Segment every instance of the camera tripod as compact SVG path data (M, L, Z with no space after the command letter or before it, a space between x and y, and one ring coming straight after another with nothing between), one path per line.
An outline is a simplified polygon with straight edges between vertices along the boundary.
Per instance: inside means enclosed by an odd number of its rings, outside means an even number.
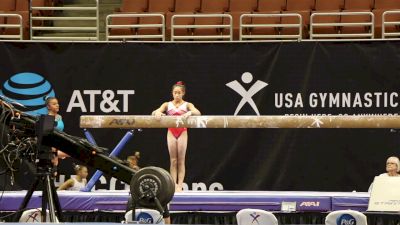
M23 211L27 206L32 196L34 191L38 190L39 184L41 184L42 188L42 197L41 210L42 222L46 222L47 212L47 207L49 210L49 215L50 219L49 222L57 222L62 221L62 212L59 199L56 190L54 183L54 178L52 170L53 166L51 160L54 155L50 147L41 146L41 157L36 164L37 169L34 181L23 200L19 208L17 213L14 218L14 222L18 222L21 216Z
M42 187L42 197L41 212L42 222L46 222L47 212L47 207L49 211L50 222L57 222L62 221L62 213L59 199L54 185L53 166L52 160L55 155L50 146L42 145L42 140L44 136L51 134L54 130L54 116L45 115L41 115L39 120L35 126L35 133L37 137L36 142L37 150L37 158L35 162L36 166L36 170L35 179L33 183L27 193L14 218L14 222L18 222L22 214L23 210L25 210L35 190L39 190L38 189L40 183Z

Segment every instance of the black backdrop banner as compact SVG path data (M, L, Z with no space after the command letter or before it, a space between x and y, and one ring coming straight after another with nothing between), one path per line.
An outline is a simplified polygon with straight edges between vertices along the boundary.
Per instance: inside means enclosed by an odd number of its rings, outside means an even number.
M19 73L34 73L44 77L54 89L54 95L59 99L66 133L83 137L83 131L79 127L79 115L98 115L149 114L164 102L171 100L171 85L182 79L187 85L186 100L192 102L205 115L318 115L359 115L364 114L397 115L400 107L400 42L303 42L297 43L189 44L87 43L0 43L0 84L4 95L12 93L13 89L7 86L7 80ZM217 190L270 190L317 191L366 191L374 176L384 172L386 158L392 155L399 155L400 143L400 133L386 129L190 129L186 163L188 189ZM139 150L142 156L140 166L154 165L168 169L169 163L165 129L145 129L136 135L125 147L121 159ZM127 131L115 129L92 129L91 132L99 145L112 149ZM97 184L96 189L123 189L124 185L108 177ZM61 161L61 174L68 176L72 173L72 158ZM19 179L19 188L25 188L26 179ZM28 172L26 168L19 174L20 178ZM241 107L242 98L245 104Z

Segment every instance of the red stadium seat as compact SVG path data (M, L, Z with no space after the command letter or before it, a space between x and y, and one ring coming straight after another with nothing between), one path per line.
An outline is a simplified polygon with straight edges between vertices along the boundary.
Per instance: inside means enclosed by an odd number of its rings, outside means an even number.
M382 16L384 12L384 11L391 10L400 10L400 1L396 0L375 0L375 3L373 12L375 16L375 36L376 38L380 38L382 33ZM386 20L391 22L394 21L400 21L399 17L400 15L394 14L392 15L387 15ZM399 32L399 28L400 27L392 25L394 26L386 26L386 32Z
M383 22L382 17L384 12L388 10L389 9L375 9L373 11L375 18L375 38L381 38L382 36L382 30ZM400 22L400 14L388 14L387 16L386 14L385 20L388 22ZM393 25L386 25L385 28L385 32L400 32L399 26ZM400 10L400 8L397 9ZM396 9L391 9L394 10Z
M169 34L170 33L172 16L178 14L192 14L196 13L200 11L201 4L201 0L175 0L175 3L174 12L170 13L167 13L166 17L167 27L167 34ZM175 24L178 25L193 25L194 23L194 18L178 18L176 19L175 20ZM176 35L191 35L192 31L192 29L175 29L174 31Z
M15 11L29 11L29 2L26 0L16 0L16 7ZM45 6L47 5L45 0L32 0L32 6L35 7L40 7ZM35 15L39 15L40 13L40 11L34 10L32 13Z
M258 3L257 11L261 13L265 12L267 13L271 12L272 13L280 12L281 11L286 10L286 0L259 0Z
M310 11L285 11L283 12L284 14L291 13L296 13L301 15L302 21L302 34L303 38L307 38L308 34L309 25L310 21ZM297 24L300 22L299 21L298 17L282 17L281 20L281 24ZM298 28L282 28L280 33L284 35L291 35L298 34L299 32Z
M16 0L15 5L15 13L16 13L22 16L22 21L23 27L24 37L26 40L29 36L29 1L27 0ZM47 0L32 0L32 6L35 7L50 6L51 2ZM45 11L33 10L32 13L33 16L41 16L39 15L49 16L53 15L53 11ZM18 30L14 28L10 28L5 31L6 34L13 35L17 34L20 32ZM14 24L18 23L18 19L16 18L8 18L7 21L8 24ZM39 20L35 20L32 22L34 26L41 26L44 22Z
M177 13L195 13L199 11L200 11L201 4L201 0L175 0L175 8L174 12Z
M137 30L137 34L140 35L161 35L162 33L162 28L138 28ZM158 17L140 17L138 20L139 24L162 24L162 22L161 18L157 16ZM160 40L160 38L150 39L146 38L142 40L150 40L155 41Z
M228 10L229 6L229 1L227 0L202 0L201 9L200 8L200 13L204 13L211 14L211 13L218 14L222 14L226 12ZM223 18L221 17L212 17L210 18L195 18L195 25L222 25L223 23ZM195 29L194 31L195 35L220 35L223 31L223 29L215 28L204 28L200 29Z
M142 13L147 11L148 7L148 0L123 0L120 8L116 10L117 12L124 13ZM124 17L126 18L113 18L111 22L112 25L127 25L138 24L138 18L136 17L132 18L128 18ZM109 31L111 35L132 35L136 33L136 29L128 28L114 28Z
M278 35L279 33L279 29L277 28L265 27L257 27L249 29L249 32L254 35ZM280 17L253 17L251 21L251 24L280 24L281 20ZM259 12L263 14L265 13L261 12Z
M315 9L315 0L287 0L286 6L286 10L289 11L310 11Z
M229 5L229 11L232 12L252 12L257 10L258 4L257 0L230 0Z
M341 18L341 23L352 23L369 22L371 21L371 17L367 15L352 16L350 15L342 15ZM341 33L346 34L365 33L369 33L370 31L370 26L345 26L341 28Z
M347 10L355 11L364 10L369 10L369 11L373 9L374 3L373 5L374 0L345 0L345 2L344 9Z
M375 0L374 4L374 8L377 9L400 9L400 1L396 0Z
M22 16L23 20L22 19L24 37L25 39L29 37L29 2L26 0L16 0L15 5L15 13L16 13ZM37 7L46 6L47 2L48 1L42 0L32 0L32 6ZM19 30L14 28L8 28L10 29L5 29L5 34L10 35L15 35L19 33ZM15 18L7 18L7 24L17 24L19 19ZM41 15L39 10L35 10L31 13L36 16ZM43 23L40 21L35 21L33 22L35 26L39 26Z
M29 11L29 2L26 0L16 0L16 11Z
M15 11L17 12L12 12L22 16L22 23L23 29L24 39L28 39L29 35L29 12L27 11ZM20 33L19 29L15 28L8 28L4 29L4 34L9 35L16 35ZM9 24L19 24L19 19L18 19L14 17L10 17L6 18L6 23Z
M165 19L166 14L174 10L174 0L149 0L148 5L148 13L153 13L162 14ZM139 35L157 35L162 33L161 29L159 28L139 28L137 31ZM142 17L140 18L139 19L139 24L161 24L162 22L161 18L157 17ZM165 22L164 20L164 24L166 24Z
M238 39L240 27L240 18L242 14L246 14L251 13L257 10L257 0L230 0L229 8L229 12L226 12L232 16L233 31L234 39ZM247 24L251 24L251 19L248 19L243 21L243 23ZM229 24L229 19L225 18L224 19L224 24ZM246 33L250 32L246 29L245 30L245 34ZM227 30L225 30L225 33L227 33Z
M286 13L296 13L300 14L302 18L303 28L303 37L307 37L308 35L308 29L310 18L311 10L312 12L315 8L315 0L287 0L287 6L286 4L287 11L283 12ZM280 20L282 24L289 24L298 23L298 18L290 17L284 17ZM282 28L281 33L286 35L291 34L296 34L298 33L298 29L294 28Z
M121 4L121 6L119 10L116 11L120 12L130 12L135 13L146 12L148 8L148 0L123 0Z
M264 14L278 14L282 11L286 9L286 0L259 0L258 3L257 13ZM279 17L253 17L251 23L254 24L280 24L281 20ZM276 35L279 33L279 29L275 28L266 28L256 27L258 28L254 28L250 29L250 32L255 35Z
M316 13L331 12L340 12L344 7L344 0L316 0L315 7L315 11ZM339 32L340 28L341 27L329 26L325 26L323 27L319 27L313 28L313 32L317 34L335 34ZM315 23L339 23L340 21L340 16L319 16L315 15L313 21Z
M129 18L122 18L114 17L113 19L112 17L111 24L114 25L129 25L138 24L138 19L137 17ZM130 28L113 28L109 30L110 34L115 36L116 35L132 35L136 33L136 29Z
M340 23L340 16L332 15L323 15L325 16L318 15L314 15L313 19L313 23L322 23L320 24L327 23ZM341 27L333 26L323 26L319 27L313 27L313 33L316 34L336 34L340 32ZM320 12L336 12L334 11L316 11L317 13ZM335 11L338 12L340 11Z
M200 8L201 13L222 13L228 11L229 7L229 0L202 0L201 5L201 10Z
M240 27L240 21L241 15L246 13L252 13L250 12L244 12L246 11L240 12L239 12L234 11L225 13L231 15L232 18L233 34L235 40L238 40ZM228 24L230 23L230 19L228 18L224 18L223 21L223 23L227 25ZM245 24L249 24L251 23L251 19L249 17L248 19L244 19L243 22ZM224 29L224 33L227 34L229 33L228 29ZM244 33L249 33L249 31L248 29L244 29Z
M223 23L223 18L221 17L211 17L209 18L195 18L195 22L194 20L195 25L222 25ZM218 35L222 34L223 30L224 29L214 28L197 28L199 29L194 29L194 34L197 35Z
M162 13L170 12L174 11L174 0L149 0L148 5L148 12L164 12Z
M345 6L343 11L346 12L370 12L372 9L374 5L374 0L345 0ZM367 22L371 20L370 16L366 15L354 16L341 15L341 21L342 23L363 22ZM370 28L365 26L354 26L350 27L342 27L341 29L342 33L346 34L359 33L364 33L368 32Z
M14 11L15 9L15 0L0 0L0 11L6 12L10 11Z
M315 7L315 11L339 11L343 9L344 7L344 0L316 0Z
M39 7L48 6L48 2L45 0L32 0L32 6L35 7ZM42 13L38 11L37 11L33 11L33 14L37 14L38 15ZM48 12L47 10L46 13Z

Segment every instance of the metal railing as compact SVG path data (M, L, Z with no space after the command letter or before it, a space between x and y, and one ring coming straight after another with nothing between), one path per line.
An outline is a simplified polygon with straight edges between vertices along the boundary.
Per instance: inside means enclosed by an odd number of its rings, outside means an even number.
M60 40L83 41L99 41L99 0L94 0L97 6L91 7L31 7L30 20L30 32L32 40ZM316 12L311 15L310 22L310 39L323 38L342 38L339 40L354 40L351 38L356 38L360 39L365 38L374 39L375 27L374 14L371 12L336 12L320 13ZM245 14L241 15L240 20L239 41L252 40L263 41L274 40L288 40L293 39L302 40L303 24L301 15L296 13L290 14ZM184 40L201 41L212 39L218 39L212 41L233 41L233 35L232 16L228 14L180 14L172 16L171 21L171 41L180 41ZM122 39L157 39L166 40L165 30L166 28L166 23L164 15L160 14L114 14L106 16L106 41ZM389 21L388 17L393 14L400 14L400 10L389 10L382 13L382 38L386 39L391 38L400 37L400 32L395 31L391 32L386 31L389 26L393 26L400 27L400 21ZM119 17L153 17L155 16L160 17L162 21L158 24L111 24L112 18ZM92 37L70 37L48 36L38 36L35 31L88 31L97 33ZM134 35L112 35L109 29L134 29L137 28L159 28L162 34L152 35L139 35L135 33ZM72 26L39 26L33 21L95 21L97 25L92 27ZM0 35L0 39L23 39L23 20L20 14L1 14L0 17L18 17L20 23L12 24L0 24L0 28L11 28L20 30L19 35ZM97 16L49 16L32 14L32 11L95 11ZM337 33L328 34L317 33L315 28L332 27L355 27L357 26L369 27L368 31L357 33L341 33L339 28ZM316 22L315 17L334 16L342 17L345 16L367 16L371 19L369 21L349 22ZM298 17L298 23L291 24L273 23L258 24L254 23L244 23L249 19L253 20L258 17L279 17L280 21L284 17ZM203 24L179 25L177 21L180 18L203 18L219 17L223 20L228 19L220 24ZM195 35L195 32L185 35L176 35L176 29L182 29L197 30L209 28L218 29L222 32L215 35ZM252 28L271 28L276 29L277 34L251 34ZM294 28L298 29L298 34L283 34L279 31L284 28ZM244 33L245 28L250 31L248 34Z
M106 41L120 39L118 40L135 39L161 39L161 41L165 41L165 18L163 14L152 14L111 14L106 17ZM111 24L113 18L136 18L140 19L146 17L159 17L161 22L160 23L152 24ZM112 35L109 29L126 29L124 30L132 29L136 28L157 28L161 30L161 34L138 34L134 31L133 34L121 35Z
M302 16L296 13L288 13L286 14L242 14L240 18L240 24L239 37L240 41L252 39L260 40L261 39L294 39L301 40L302 38L303 27ZM273 23L269 24L246 24L242 21L247 18L274 18L278 17L280 19L283 17L294 17L298 18L298 23L292 24ZM283 28L298 28L298 34L255 34L243 34L243 30L247 28L272 28L276 29Z
M398 21L386 21L387 18L385 17L388 15L398 14L400 18L400 10L394 10L392 11L385 11L382 15L382 38L384 39L387 37L400 37L400 32L386 32L386 27L389 25L394 26L392 25L400 27L400 20Z
M226 40L232 41L233 39L232 16L228 14L180 14L178 15L173 15L171 19L171 41L182 40L200 40L200 41L209 39ZM203 24L185 25L181 25L175 24L176 20L180 18L221 18L222 24ZM220 34L212 35L195 35L194 33L191 35L175 35L175 29L211 29L221 29ZM223 21L224 18L230 19L228 24L224 24ZM229 34L224 34L223 29L227 29L229 32Z
M374 39L374 33L375 25L374 14L371 12L328 12L326 13L312 13L310 20L310 39L321 38L369 38ZM367 33L350 33L346 34L342 33L322 34L318 34L314 32L314 28L319 27L353 27L355 26L361 26L370 27L369 32ZM333 23L318 23L314 22L315 17L334 16L361 16L365 15L370 16L370 21L366 22L360 21L362 22L357 22L345 23L341 22Z
M44 6L46 7L34 7L31 2L30 18L30 32L31 40L71 40L94 41L99 41L99 0L95 0L96 6L67 7L66 6L52 7ZM95 21L97 25L93 26L36 26L33 21ZM31 13L38 10L43 12L48 11L48 12L55 11L67 11L90 12L94 12L97 14L94 16L85 17L81 16L67 16L63 17L59 16L38 16ZM72 36L68 37L64 36L36 36L34 31L76 31L80 32L87 31L85 32L95 33L95 36Z
M19 30L19 34L15 35L0 34L0 39L16 39L23 40L23 20L21 15L17 14L8 13L6 14L0 14L0 17L5 19L14 17L18 19L18 23L13 24L9 24L5 23L4 24L0 24L0 29L3 28L6 30L10 28L14 28Z

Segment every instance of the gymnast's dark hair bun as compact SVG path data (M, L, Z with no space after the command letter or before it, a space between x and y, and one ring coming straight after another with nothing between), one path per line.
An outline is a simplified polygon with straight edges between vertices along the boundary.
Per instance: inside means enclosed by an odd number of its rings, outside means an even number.
M79 171L81 167L80 165L74 163L72 164L75 171Z
M56 97L48 96L47 95L42 98L45 100L46 107L50 102L51 100L56 99Z

